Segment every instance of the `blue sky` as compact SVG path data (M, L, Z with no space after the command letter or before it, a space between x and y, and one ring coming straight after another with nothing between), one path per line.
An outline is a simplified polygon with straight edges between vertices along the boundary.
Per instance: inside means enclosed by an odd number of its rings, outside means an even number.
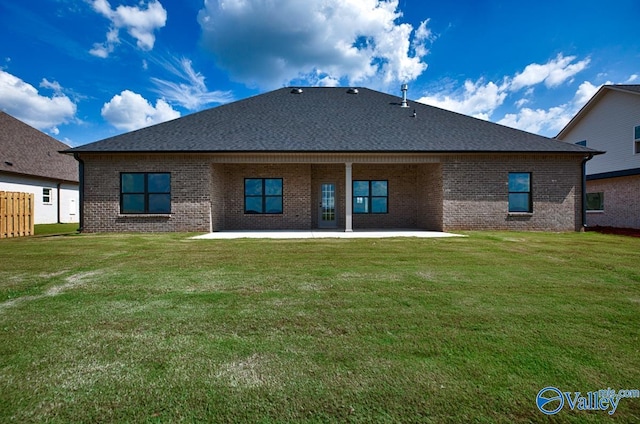
M640 7L638 0L515 2L511 1L343 0L56 0L0 1L0 109L72 146L80 145L288 85L361 86L400 95L400 84L409 83L409 98L506 125L553 137L602 84L640 83L640 37L637 32Z

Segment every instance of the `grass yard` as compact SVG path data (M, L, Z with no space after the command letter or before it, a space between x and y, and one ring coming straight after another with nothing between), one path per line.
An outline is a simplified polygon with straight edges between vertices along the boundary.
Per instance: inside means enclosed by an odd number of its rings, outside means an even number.
M612 417L603 411L577 411L566 406L556 415L546 417L536 408L536 393L547 386L584 394L601 389L640 389L640 238L590 233L472 233L467 238L431 239L269 240L190 240L185 234L75 235L0 240L0 422L357 422L484 423L565 422L570 423L639 422L640 399L622 399Z
M36 236L60 235L76 233L79 227L79 223L65 223L63 224L40 224L34 226L34 232Z

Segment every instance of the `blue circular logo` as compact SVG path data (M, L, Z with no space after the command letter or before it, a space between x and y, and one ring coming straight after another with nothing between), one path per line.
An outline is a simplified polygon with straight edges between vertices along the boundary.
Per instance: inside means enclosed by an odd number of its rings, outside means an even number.
M564 400L562 392L558 389L554 387L546 387L539 391L536 398L536 403L539 410L543 413L547 415L553 415L559 412L563 408L564 404ZM555 405L555 409L551 409L554 407Z

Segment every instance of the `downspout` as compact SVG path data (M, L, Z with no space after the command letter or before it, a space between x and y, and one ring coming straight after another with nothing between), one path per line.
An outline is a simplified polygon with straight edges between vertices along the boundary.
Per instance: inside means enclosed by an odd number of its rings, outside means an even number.
M80 225L78 231L83 233L84 225L84 161L80 158L78 153L74 153L74 157L79 163L79 223Z
M581 186L582 198L582 226L585 230L587 226L587 220L586 205L587 201L586 184L586 163L593 158L594 154L588 154L590 155L582 160L582 182Z
M60 224L61 222L61 187L62 183L58 181L57 186L57 223Z

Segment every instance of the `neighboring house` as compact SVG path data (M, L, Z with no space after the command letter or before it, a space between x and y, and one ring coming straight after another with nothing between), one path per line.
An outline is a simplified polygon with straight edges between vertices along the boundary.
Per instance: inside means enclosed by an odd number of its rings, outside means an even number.
M383 228L439 230L488 229L575 231L582 229L582 166L596 151L421 104L406 101L406 91L402 98L363 88L284 88L69 150L80 161L83 203L83 231L195 231L301 229L334 228L346 231Z
M563 141L576 144L607 152L590 161L586 166L587 192L587 225L592 226L606 226L624 228L640 228L640 85L606 85L601 87L589 101L556 137Z
M35 212L34 223L39 224L79 222L79 174L78 163L71 157L59 152L70 147L1 111L0 110L0 191L33 193Z

